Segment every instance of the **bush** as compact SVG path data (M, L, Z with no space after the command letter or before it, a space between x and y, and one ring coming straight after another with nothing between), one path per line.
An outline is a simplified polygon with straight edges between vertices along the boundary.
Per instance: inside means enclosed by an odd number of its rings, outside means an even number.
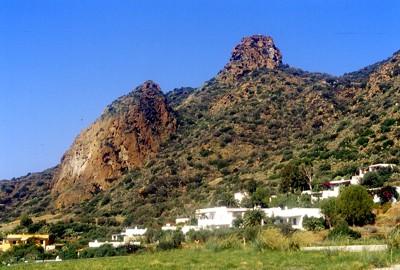
M90 248L83 250L80 254L80 258L88 258L103 257L107 257L116 256L117 254L116 250L113 246L109 244L105 244L98 248Z
M241 241L240 240L235 233L230 235L222 239L215 237L209 239L206 244L206 248L211 250L215 252L224 250L229 249L237 249L242 247Z
M33 225L33 221L28 215L24 214L26 215L21 216L20 221L20 225L24 227L27 227L31 225L32 223Z
M289 239L282 234L279 229L275 228L269 228L267 229L262 231L257 238L254 243L255 247L259 250L266 250L264 249L273 250L288 250L290 246L290 242Z
M362 180L362 185L364 185L368 187L377 188L375 187L380 187L384 184L384 180L382 177L381 178L377 172L369 172L365 174Z
M357 141L356 143L359 145L364 147L368 145L369 139L366 137L360 137Z
M70 259L77 259L78 257L78 249L79 249L77 245L75 244L67 244L67 245L63 247L59 254L60 254L60 257L65 260Z
M26 261L41 260L45 258L45 254L43 248L35 245L34 243L29 243L27 244L15 246L10 250L6 252L2 253L0 253L0 261L4 263L9 264L17 263L22 261Z
M182 232L180 231L166 231L168 232L163 232L158 244L157 247L158 250L167 250L171 249L180 248L181 246L181 244L184 240L184 236Z
M317 245L323 241L324 236L320 233L316 233L308 231L297 231L292 234L292 235L290 239L291 245L293 247L301 247L308 246Z
M303 226L306 230L313 231L320 231L324 229L325 229L325 223L323 218L321 217L322 218L311 217L305 216L303 219Z
M381 132L384 133L390 131L392 124L393 126L396 122L396 119L390 118L386 119L385 119L383 123L381 125Z
M258 236L261 231L261 227L260 226L257 226L253 227L246 227L240 230L240 234L244 240L245 239L247 241L254 241Z
M346 221L342 220L343 221L338 222L338 224L330 231L328 235L328 239L346 238L349 237L355 239L357 239L361 237L361 234L351 229Z
M192 242L197 241L203 243L205 243L211 236L212 235L212 231L206 230L201 230L197 231L193 230L190 230L187 234L186 236L188 240Z

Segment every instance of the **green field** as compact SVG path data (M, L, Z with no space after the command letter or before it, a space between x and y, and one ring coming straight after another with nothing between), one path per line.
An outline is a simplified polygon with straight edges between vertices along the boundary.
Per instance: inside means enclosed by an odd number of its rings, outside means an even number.
M391 261L391 255L386 253L356 253L334 252L307 252L295 251L291 252L273 251L256 252L256 251L249 249L242 250L238 249L215 252L204 249L184 249L182 250L176 250L152 253L135 254L130 256L89 259L73 260L61 262L32 264L15 265L10 269L66 269L70 270L101 269L169 269L273 269L350 269L354 270L359 269L368 269L390 265ZM393 255L393 261L400 261L400 256L399 252Z

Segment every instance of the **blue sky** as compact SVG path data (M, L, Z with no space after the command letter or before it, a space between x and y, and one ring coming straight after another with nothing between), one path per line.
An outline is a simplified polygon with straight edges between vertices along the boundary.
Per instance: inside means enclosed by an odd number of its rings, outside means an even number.
M226 63L234 46L244 35L263 34L271 35L282 52L285 63L311 71L320 71L337 75L357 69L388 57L400 47L400 1L332 1L248 0L244 1L226 0L169 1L133 0L37 0L0 0L0 179L23 175L29 172L39 171L57 164L65 151L72 143L76 135L98 117L106 105L147 79L154 79L166 91L183 86L198 86L215 75Z

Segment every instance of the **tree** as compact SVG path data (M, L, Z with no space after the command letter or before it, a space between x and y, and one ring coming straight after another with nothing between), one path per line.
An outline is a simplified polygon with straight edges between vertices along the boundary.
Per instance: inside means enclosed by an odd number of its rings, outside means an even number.
M20 221L20 225L23 227L29 227L32 223L33 225L33 220L26 214L25 214L21 216Z
M366 186L374 188L378 187L382 187L386 181L388 181L393 172L392 168L380 168L378 171L374 172L369 172L365 174L362 180L362 184Z
M299 167L300 174L304 177L301 177L306 180L309 190L312 190L312 184L314 176L314 168L312 163L308 164L302 163Z
M374 188L379 187L383 185L383 180L379 175L377 172L369 172L365 174L362 180L362 185L366 185L365 186Z
M335 198L328 198L330 199L323 200L321 203L321 210L325 217L325 219L329 228L330 228L335 224L338 217L337 203L337 199Z
M219 206L236 207L239 205L235 199L233 194L229 192L220 192L222 193L217 193L216 197L217 203Z
M373 206L373 200L365 187L358 185L354 185L343 188L337 200L337 206L338 214L342 217L351 225L364 225L373 221L374 216L371 211Z
M268 199L269 191L265 188L261 187L257 187L256 191L251 195L251 199L254 207L254 205L256 205L264 208L268 207Z
M243 226L246 227L253 227L263 225L264 221L266 220L266 216L264 212L262 210L258 209L253 209L255 210L250 210L246 212L245 213L243 217Z
M304 174L301 173L299 167L298 162L291 162L286 165L285 165L281 171L280 176L281 174L281 179L280 190L285 193L288 192L292 192L296 190L301 190L299 191L307 190L309 187L307 180L307 179Z

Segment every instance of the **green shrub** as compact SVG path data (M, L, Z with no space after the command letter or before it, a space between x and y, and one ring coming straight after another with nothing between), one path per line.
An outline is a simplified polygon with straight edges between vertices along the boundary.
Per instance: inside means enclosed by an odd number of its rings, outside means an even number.
M389 180L391 175L393 174L393 170L389 168L383 168L375 172L369 172L365 174L362 180L362 185L363 185L374 188L383 186L385 182Z
M349 238L357 239L361 237L361 235L360 233L353 230L349 227L346 221L343 220L339 222L338 223L332 230L331 229L328 235L328 239L346 238L350 237Z
M73 259L77 259L78 257L78 251L79 247L75 244L66 244L61 250L59 254L62 259L64 260Z
M27 227L31 225L32 223L33 225L33 223L32 219L27 215L25 214L21 216L20 221L20 226Z
M364 147L368 145L369 139L366 137L362 137L358 138L358 139L356 143L359 145Z
M202 242L200 243L205 243L212 235L212 231L206 230L202 230L196 231L194 230L190 230L186 235L187 239L192 242L197 241Z
M322 218L311 217L305 216L303 219L303 225L306 230L313 231L320 231L324 229L325 229L325 222L323 218L321 217Z
M181 246L181 244L184 240L184 236L182 232L180 231L166 231L168 232L163 232L160 239L158 244L157 247L158 250L167 250L171 249L180 248Z
M37 246L33 243L27 243L27 244L15 246L12 249L0 254L0 262L8 264L18 263L19 262L28 261L41 260L45 258L44 248Z
M383 123L381 125L381 131L384 132L390 131L390 127L394 125L396 123L396 119L390 118L386 119L385 119Z

